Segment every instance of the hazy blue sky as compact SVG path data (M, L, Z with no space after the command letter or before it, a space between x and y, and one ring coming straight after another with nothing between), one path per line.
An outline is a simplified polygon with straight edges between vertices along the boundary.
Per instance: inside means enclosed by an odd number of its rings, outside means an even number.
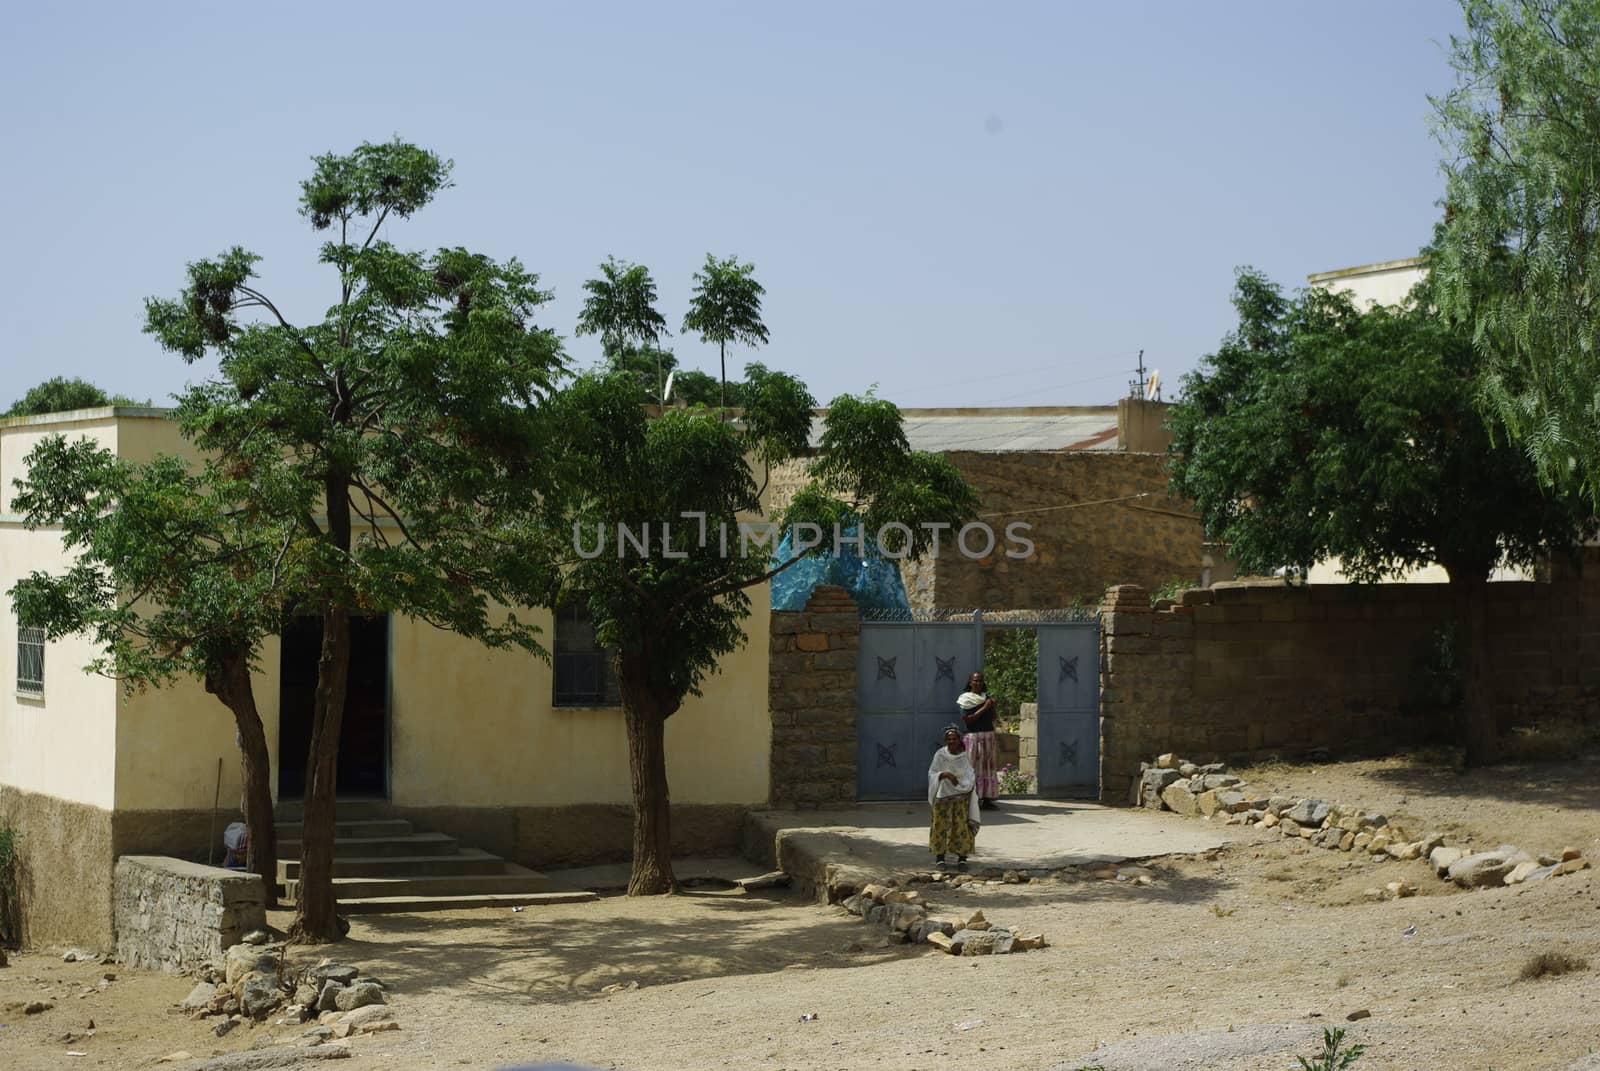
M608 253L650 265L676 329L695 269L708 251L751 259L768 290L766 363L803 375L821 399L871 386L903 405L1100 403L1123 394L1137 350L1172 383L1229 329L1232 269L1249 263L1294 286L1309 272L1413 254L1428 235L1440 186L1425 96L1449 84L1441 46L1461 20L1454 1L967 4L701 4L680 0L653 4L13 5L0 48L4 120L0 281L0 406L48 374L79 374L115 391L161 399L207 369L187 367L139 333L144 296L177 292L185 262L238 243L263 255L264 286L288 312L310 319L331 301L330 276L312 262L317 240L295 211L309 156L399 134L456 160L455 189L388 237L402 246L462 245L523 260L557 295L545 314L580 365L597 357L594 339L570 339L584 280ZM715 350L674 338L682 362L715 371Z

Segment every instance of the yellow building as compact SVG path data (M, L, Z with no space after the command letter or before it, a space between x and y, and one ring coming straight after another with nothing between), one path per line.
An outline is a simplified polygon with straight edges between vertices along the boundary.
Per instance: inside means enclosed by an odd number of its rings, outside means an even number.
M25 935L32 945L71 941L109 943L113 861L121 854L152 852L205 860L226 823L239 818L239 756L230 712L195 681L125 697L119 683L83 672L97 652L80 636L47 643L18 624L5 591L31 570L60 571L67 562L57 531L26 531L11 504L27 453L45 436L90 437L129 460L189 452L164 409L110 407L0 421L0 645L8 678L0 682L0 820L19 830ZM626 858L630 841L629 780L623 715L586 621L565 612L559 622L547 611L535 616L555 664L522 652L496 650L399 616L358 621L340 767L340 799L362 798L369 812L406 819L527 867ZM727 852L737 848L743 812L768 800L771 727L768 716L768 593L752 588L746 643L668 723L666 739L676 847L685 852ZM272 755L277 798L292 799L302 790L315 654L315 623L293 625L263 648L254 688Z

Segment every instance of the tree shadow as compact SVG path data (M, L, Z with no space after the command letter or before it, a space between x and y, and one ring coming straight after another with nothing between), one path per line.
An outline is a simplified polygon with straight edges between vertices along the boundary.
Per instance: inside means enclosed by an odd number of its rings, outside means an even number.
M1413 796L1425 797L1435 802L1448 802L1450 798L1485 799L1600 812L1600 795L1592 790L1600 769L1600 760L1582 759L1554 762L1512 762L1491 766L1468 768L1427 760L1439 757L1433 753L1403 755L1406 765L1374 769L1364 776Z

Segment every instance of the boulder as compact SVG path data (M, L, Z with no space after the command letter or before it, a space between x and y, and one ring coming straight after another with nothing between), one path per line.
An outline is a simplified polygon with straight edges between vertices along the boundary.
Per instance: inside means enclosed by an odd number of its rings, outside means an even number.
M1285 816L1302 826L1320 827L1331 813L1331 806L1323 801L1315 799L1302 799L1288 810Z
M926 918L927 910L925 906L918 904L888 904L888 924L890 929L904 933L910 931L912 927ZM362 986L358 983L350 989L356 989Z
M1179 775L1185 778L1192 777L1199 773L1199 768L1196 764L1189 762L1183 762L1178 768Z
M1428 856L1429 864L1440 878L1446 877L1451 866L1465 856L1466 852L1459 848L1446 846L1440 846L1433 849Z
M973 956L1005 954L1011 951L1015 941L1014 936L1007 931L995 929L981 930L965 929L951 936L952 941L961 943L961 955L965 957Z
M1419 856L1430 856L1435 849L1444 846L1445 839L1442 833L1433 832L1424 835L1422 839L1418 842L1420 846L1419 851Z
M1156 761L1156 767L1162 770L1170 770L1175 771L1182 765L1182 761L1176 754L1170 753L1159 755Z
M1199 811L1202 815L1208 818L1216 814L1219 809L1218 793L1214 790L1203 790L1196 795L1196 804Z
M1012 952L1042 949L1049 946L1043 934L1039 933L1028 934L1024 933L1015 934L1012 948Z
M1217 797L1220 809L1236 814L1248 811L1251 806L1251 802L1244 793L1231 788L1225 788L1217 792Z
M1174 782L1166 787L1161 794L1162 800L1169 809L1181 815L1191 817L1198 815L1199 807L1195 796L1183 782Z
M1354 835L1352 842L1352 850L1359 852L1365 852L1369 848L1373 838L1371 834L1365 832Z
M378 986L371 983L357 983L341 989L335 994L334 1003L337 1010L346 1012L370 1005L386 1003L383 992Z
M975 931L982 931L990 929L991 925L986 919L983 912L980 910L973 913L967 920L962 928Z
M1267 810L1273 814L1281 818L1296 802L1293 798L1279 795L1275 795L1268 798Z
M228 948L225 957L224 979L227 985L232 986L247 975L253 973L276 975L279 964L278 952L259 946L244 944L237 944Z
M949 954L960 955L960 946L956 944L951 936L947 935L941 931L927 933L925 940L928 944Z
M1590 864L1589 860L1578 857L1557 864L1553 869L1553 876L1563 876L1575 873L1589 868Z
M1559 857L1559 862L1567 862L1582 858L1582 853L1580 849L1572 847L1566 847L1561 850Z
M1352 831L1343 831L1338 841L1337 848L1342 851L1347 852L1352 850L1357 835Z
M1531 873L1540 868L1540 864L1532 860L1526 860L1519 863L1508 872L1502 880L1505 885L1514 885L1523 883Z
M1161 810L1163 805L1162 792L1170 785L1178 780L1180 776L1178 772L1172 769L1153 768L1147 770L1141 775L1138 785L1137 804L1147 809Z
M1364 849L1375 856L1390 850L1391 842L1390 838L1380 833L1375 835L1362 834L1368 838Z
M335 1010L337 994L344 988L339 982L330 979L324 981L314 1008L319 1012L330 1012Z
M891 890L885 886L873 883L875 884L869 884L861 890L861 895L875 902L882 902L884 898Z
M302 982L294 989L293 998L295 1003L312 1007L317 1004L320 991L318 987L308 982Z
M916 904L921 902L921 894L914 890L896 889L890 891L883 896L882 902L886 904Z
M1363 813L1360 817L1361 823L1364 828L1372 829L1384 827L1390 825L1387 816L1376 813Z
M1446 871L1450 881L1464 888L1470 888L1504 884L1504 879L1520 862L1531 861L1527 855L1513 846L1504 845L1494 850L1466 855L1452 863Z
M241 1012L252 1019L262 1020L282 1003L283 995L275 977L254 973L246 976L239 984L239 996Z
M193 988L189 994L181 1003L180 1007L187 1011L193 1011L208 1007L217 994L217 985L207 982L200 982Z
M1406 898L1416 895L1417 889L1413 884L1405 880L1400 880L1388 883L1385 887L1388 894L1396 898Z
M364 1006L354 1010L343 1016L339 1022L358 1030L367 1024L393 1020L393 1008L379 1004Z
M1264 814L1261 820L1261 827L1266 829L1275 828L1280 824L1280 820L1279 816L1269 809Z
M1218 762L1218 763L1203 764L1199 768L1200 773L1204 775L1226 774L1228 770L1227 764Z

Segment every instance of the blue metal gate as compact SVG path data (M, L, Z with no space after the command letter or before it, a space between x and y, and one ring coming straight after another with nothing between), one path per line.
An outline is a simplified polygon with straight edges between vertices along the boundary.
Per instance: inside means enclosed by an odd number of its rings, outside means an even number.
M1038 690L1039 795L1050 797L1094 797L1098 792L1098 620L1072 611L1004 614L1003 619L985 620L982 612L958 613L899 611L865 611L862 618L857 674L858 797L864 800L894 800L924 798L928 763L940 742L942 728L957 717L956 700L971 673L982 668L985 629L1027 627L1039 635Z

